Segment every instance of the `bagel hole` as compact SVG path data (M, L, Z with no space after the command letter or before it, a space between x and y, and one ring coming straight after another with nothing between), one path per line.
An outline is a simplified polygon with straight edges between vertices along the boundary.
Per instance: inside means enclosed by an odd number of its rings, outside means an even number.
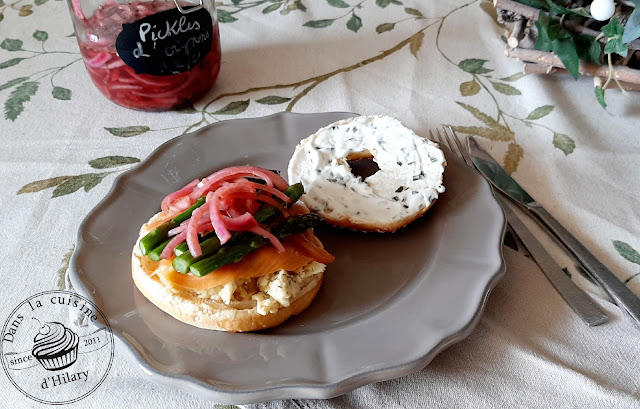
M374 161L373 156L369 151L364 151L362 152L349 154L346 159L348 164L351 169L352 174L359 177L363 180L374 174L380 170L378 164Z

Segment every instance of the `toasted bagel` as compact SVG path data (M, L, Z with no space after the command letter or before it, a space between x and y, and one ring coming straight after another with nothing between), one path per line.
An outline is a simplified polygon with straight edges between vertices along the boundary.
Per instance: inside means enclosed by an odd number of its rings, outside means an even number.
M232 332L240 332L255 331L273 327L280 324L293 315L299 314L309 306L315 297L322 283L325 265L313 261L295 272L287 272L287 277L299 276L295 288L300 288L287 300L289 305L283 305L274 299L269 300L269 310L265 312L265 308L260 306L259 300L271 296L261 290L258 284L259 277L245 279L240 282L242 293L236 296L232 291L227 302L216 295L216 288L210 289L213 293L193 291L168 285L156 274L159 268L167 268L167 266L143 256L137 241L132 252L132 276L135 284L142 294L159 308L182 322L202 328ZM159 212L142 226L138 241L156 226L162 223L171 216ZM311 266L314 270L308 275Z
M383 232L393 232L420 217L432 207L439 195L444 192L443 177L446 161L443 153L435 143L417 135L395 118L383 116L361 116L340 121L322 128L299 143L295 149L288 166L288 176L290 181L303 183L305 193L301 199L311 210L319 214L330 224L355 230ZM378 172L364 178L353 173L349 162L362 159L372 159L379 167Z

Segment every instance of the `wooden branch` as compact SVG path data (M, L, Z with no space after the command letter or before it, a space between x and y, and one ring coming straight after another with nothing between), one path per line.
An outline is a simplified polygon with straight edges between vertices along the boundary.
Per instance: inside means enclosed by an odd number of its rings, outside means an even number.
M566 69L555 67L550 65L534 63L525 63L523 68L523 72L525 75L534 74L560 74L569 73Z
M513 30L507 39L507 43L510 47L515 48L517 47L524 35L523 29L524 23L523 25L525 19L520 19L515 22L513 26Z
M505 10L513 12L531 20L537 20L540 12L540 10L534 8L517 2L512 0L493 0L494 6ZM563 24L564 27L572 31L593 37L597 37L601 34L600 31L595 30L585 27L584 26L571 21L565 21ZM627 44L630 50L640 50L640 39L637 39Z
M554 53L532 49L512 48L507 47L505 51L506 56L520 59L527 62L537 63L559 68L565 68L561 61ZM614 70L616 77L620 80L632 84L640 84L640 70L636 70L623 66L616 66ZM585 63L581 61L579 64L579 74L586 75L604 77L609 77L609 70L608 66L601 66Z
M494 7L510 11L518 14L528 19L537 20L540 10L534 8L511 0L493 0Z
M569 75L569 73L566 69L542 64L530 63L526 63L523 68L523 73L527 75L530 74L541 74L545 75L549 74L556 75ZM627 91L640 91L640 84L635 84L622 81L619 81L621 86ZM598 76L594 76L594 85L600 84L601 87L606 81L606 79ZM617 84L613 81L608 84L607 89L618 88Z

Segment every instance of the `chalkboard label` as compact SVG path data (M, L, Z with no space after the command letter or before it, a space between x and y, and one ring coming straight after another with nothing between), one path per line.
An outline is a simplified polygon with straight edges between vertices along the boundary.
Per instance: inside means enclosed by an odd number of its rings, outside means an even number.
M161 76L176 74L188 71L201 61L211 50L213 30L213 21L208 11L204 8L184 15L177 8L159 12L129 24L123 24L123 29L116 39L116 49L121 59L137 73Z

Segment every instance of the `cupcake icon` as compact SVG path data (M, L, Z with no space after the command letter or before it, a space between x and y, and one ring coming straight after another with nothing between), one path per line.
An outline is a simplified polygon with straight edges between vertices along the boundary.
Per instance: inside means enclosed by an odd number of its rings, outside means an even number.
M77 355L79 340L79 336L61 323L55 322L47 322L39 328L39 332L34 338L34 345L31 353L46 370L54 371L66 368L73 364L77 359Z

